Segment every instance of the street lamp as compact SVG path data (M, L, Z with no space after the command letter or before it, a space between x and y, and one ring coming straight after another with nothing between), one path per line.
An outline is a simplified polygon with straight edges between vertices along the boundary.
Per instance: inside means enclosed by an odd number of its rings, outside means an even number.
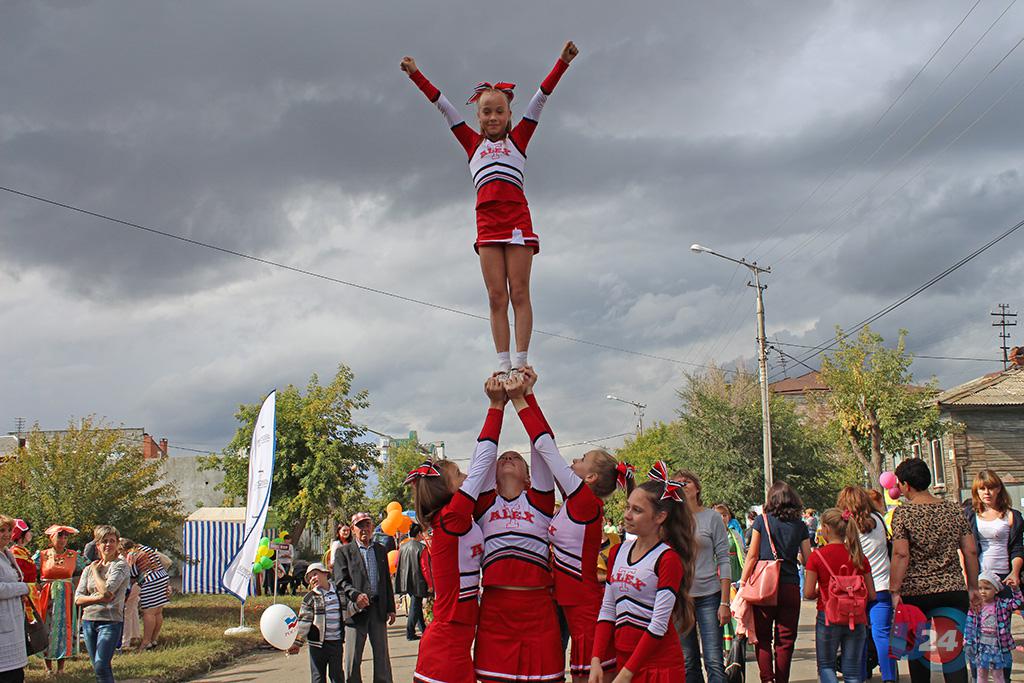
M642 403L626 400L613 395L607 395L605 399L622 402L633 406L637 420L637 434L638 438L642 436L643 428L643 413L647 405Z
M689 248L696 253L707 253L743 266L751 271L754 281L746 283L757 290L757 305L756 309L757 323L758 358L762 414L762 431L765 489L766 495L773 482L772 465L772 451L770 417L768 386L763 291L768 286L760 284L760 274L771 274L771 267L761 267L755 262L749 262L745 259L735 259L698 244L694 244Z

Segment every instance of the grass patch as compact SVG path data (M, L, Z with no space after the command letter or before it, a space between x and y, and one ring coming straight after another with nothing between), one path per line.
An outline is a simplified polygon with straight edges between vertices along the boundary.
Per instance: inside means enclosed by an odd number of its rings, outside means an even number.
M240 656L267 646L258 631L259 617L264 609L274 601L271 597L250 597L245 606L245 624L256 629L255 633L230 637L224 635L225 629L239 624L239 602L232 597L223 595L176 595L164 610L164 624L159 637L159 647L148 652L116 654L113 660L114 675L118 681L138 679L153 683L173 683L201 675L213 669L223 667ZM63 683L92 683L95 679L84 646L79 658L66 661L65 674L57 680ZM39 657L30 657L25 679L30 683L48 683L54 680L46 678L44 664ZM279 596L278 601L298 610L302 596Z

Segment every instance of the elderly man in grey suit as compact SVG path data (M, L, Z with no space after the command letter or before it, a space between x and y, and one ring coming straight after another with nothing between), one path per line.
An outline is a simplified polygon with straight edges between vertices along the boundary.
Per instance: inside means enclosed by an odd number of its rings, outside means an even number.
M373 542L373 523L369 513L361 512L352 517L353 542L341 546L336 552L333 575L336 586L345 594L350 604L345 612L345 669L346 683L362 683L360 670L365 643L368 636L373 654L373 683L392 683L392 674L388 651L387 626L394 623L396 615L395 599L385 549L378 543Z

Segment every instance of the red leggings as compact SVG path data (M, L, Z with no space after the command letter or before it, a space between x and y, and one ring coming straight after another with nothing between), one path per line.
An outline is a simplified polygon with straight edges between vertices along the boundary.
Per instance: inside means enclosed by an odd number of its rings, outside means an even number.
M788 683L790 678L791 663L797 634L801 605L799 585L795 584L780 584L778 588L778 598L776 606L754 606L753 610L757 640L756 651L760 673L760 679L765 682Z

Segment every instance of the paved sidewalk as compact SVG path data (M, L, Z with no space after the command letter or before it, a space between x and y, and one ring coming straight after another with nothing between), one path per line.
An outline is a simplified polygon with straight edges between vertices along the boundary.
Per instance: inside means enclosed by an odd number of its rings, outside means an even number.
M248 657L232 667L220 670L193 680L193 683L300 683L310 680L308 655L305 649L298 655L287 657L278 651L264 652ZM816 614L814 602L803 602L801 617L790 683L815 683L817 679L814 646L814 625ZM400 614L395 624L388 629L394 683L407 683L411 681L417 654L419 641L407 641L405 637L405 618ZM368 642L362 669L362 676L365 683L372 683L371 655ZM756 661L752 653L748 657L747 682L756 683L759 678ZM1014 671L1012 681L1024 681L1024 665ZM905 662L900 662L901 681L909 681ZM942 681L941 675L933 675L933 681ZM876 671L875 681L880 681Z

